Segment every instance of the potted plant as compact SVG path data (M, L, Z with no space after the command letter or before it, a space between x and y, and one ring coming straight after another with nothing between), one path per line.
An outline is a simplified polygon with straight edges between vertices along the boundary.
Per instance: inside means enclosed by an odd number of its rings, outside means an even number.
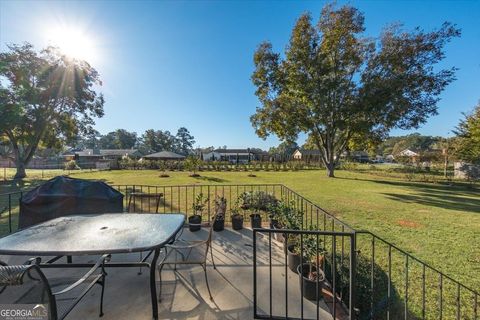
M267 211L269 213L270 225L270 229L281 229L284 227L282 223L282 217L286 209L288 209L283 201L279 201L273 204L269 204ZM284 241L285 233L275 232L273 234L273 238L278 241L282 242Z
M227 201L225 197L221 196L216 196L215 201L214 199L215 211L215 219L213 223L213 230L216 231L220 231L224 230L225 216L227 204Z
M251 191L249 192L245 192L240 195L239 199L242 203L241 208L245 210L251 210L252 212L250 215L252 228L260 228L262 219L260 211L267 211L270 207L275 205L278 201L274 196L266 192L262 191Z
M244 218L240 211L238 207L238 200L235 204L234 208L231 209L232 228L235 230L239 230L243 229L243 222Z
M297 272L299 276L300 289L306 299L316 301L321 299L322 295L322 287L325 279L325 275L322 269L323 256L325 252L321 244L322 242L321 238L314 234L303 235L303 249L304 261L297 268ZM315 228L311 228L313 231Z
M193 212L195 213L189 217L188 218L189 226L189 230L192 232L198 231L201 229L202 215L204 209L209 200L208 198L203 195L203 193L199 193L196 197L192 206Z
M276 208L277 212L278 223L286 229L293 230L300 230L302 226L302 213L294 208L294 204L293 201L289 204L282 201L278 203ZM302 259L300 256L300 245L298 240L298 236L293 234L284 233L284 250L287 255L288 265L293 272L297 272L297 267L302 263Z
M259 194L260 193L252 193L250 200L249 208L252 212L250 215L251 229L257 228L261 228L262 226L262 218L260 213L261 203L261 198Z
M239 195L238 199L241 203L240 207L245 210L251 209L250 208L252 202L253 192L243 192L243 193Z

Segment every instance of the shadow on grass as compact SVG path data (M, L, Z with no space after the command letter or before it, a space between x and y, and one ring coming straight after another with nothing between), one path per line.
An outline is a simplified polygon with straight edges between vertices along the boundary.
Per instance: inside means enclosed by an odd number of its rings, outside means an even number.
M416 182L384 180L364 179L358 179L340 178L343 179L361 181L372 182L378 184L406 188L414 193L408 194L402 194L391 192L382 192L388 199L408 203L412 203L458 211L466 211L480 213L480 204L479 191L478 187L462 183L444 184L436 184Z
M375 262L373 265L373 277L374 289L372 292L372 265L371 258L364 255L358 254L357 259L355 284L356 302L355 306L358 310L358 320L377 319L387 319L389 314L389 320L406 319L415 320L420 319L410 307L405 308L405 302L394 281L390 282L390 288L388 272L381 266ZM337 293L345 298L345 302L348 306L349 287L350 288L348 268L342 268L342 262L341 255L336 254L336 265L340 266L337 271L336 276L336 281ZM332 283L332 267L331 258L327 257L325 264L325 273L328 280Z
M220 183L229 182L229 180L221 178L216 177L204 176L197 176L199 177L194 177L194 179L204 181Z

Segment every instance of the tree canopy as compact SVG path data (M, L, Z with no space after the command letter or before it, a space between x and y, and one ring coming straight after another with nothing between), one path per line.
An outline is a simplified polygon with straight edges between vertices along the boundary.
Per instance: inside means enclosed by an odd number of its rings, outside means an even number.
M464 114L464 118L459 123L454 132L457 136L455 147L455 152L456 156L462 160L475 164L480 163L480 101L474 109L472 113L468 114Z
M134 147L137 143L137 134L134 132L130 132L124 129L118 129L103 136L101 136L96 147L103 149L130 149Z
M21 45L8 45L8 52L0 52L0 135L7 140L12 150L11 158L15 161L17 168L16 178L22 178L26 176L25 167L30 161L40 145L48 146L54 146L73 139L79 132L85 133L91 130L94 123L94 118L103 116L104 99L102 94L96 92L101 84L98 72L86 62L70 58L61 54L57 48L49 47L39 52L35 51L31 44L26 43Z
M273 133L283 140L295 140L300 133L306 133L319 150L329 176L334 176L334 168L341 154L347 147L352 138L385 137L391 128L411 129L423 124L430 116L436 114L439 95L454 78L455 68L437 70L436 66L444 57L444 47L452 38L460 35L459 29L449 23L445 23L438 29L428 33L418 28L410 32L403 31L401 24L386 27L378 38L367 38L364 34L364 15L355 8L347 5L337 8L328 3L322 10L318 24L313 24L310 14L302 14L295 24L284 57L273 51L272 43L264 42L259 45L254 55L255 69L252 76L253 83L256 87L256 94L261 104L251 118L252 125L260 137L264 138Z

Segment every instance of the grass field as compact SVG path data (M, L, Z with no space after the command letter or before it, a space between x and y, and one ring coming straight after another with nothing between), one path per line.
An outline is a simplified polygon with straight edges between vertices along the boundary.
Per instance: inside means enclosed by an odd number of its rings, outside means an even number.
M74 172L74 177L90 179L100 179L110 184L133 185L182 185L205 184L255 184L276 183L283 184L304 196L355 228L368 230L389 241L468 286L478 291L480 287L480 211L480 191L477 186L466 183L455 183L450 185L447 181L431 176L437 183L412 182L410 177L397 172L388 172L365 167L355 171L337 170L335 179L327 178L323 170L314 170L290 172L253 172L257 177L249 177L247 172L200 172L201 177L191 178L188 172L169 172L170 178L159 178L160 172L155 170L83 172ZM38 172L32 172L25 184L38 183ZM2 191L13 188L4 183ZM427 300L438 299L427 296ZM397 265L401 266L403 261L398 261ZM393 280L401 284L401 279ZM44 173L44 178L51 177ZM457 292L452 287L450 292ZM59 173L51 172L53 176Z
M76 178L101 179L111 184L147 184L154 185L276 183L283 184L298 192L357 229L366 229L396 244L402 248L475 289L480 289L480 211L480 193L478 189L467 184L455 185L408 182L396 178L380 177L374 174L344 171L336 171L337 179L326 178L324 171L318 170L291 172L255 172L256 177L249 177L247 172L201 172L201 177L191 178L187 172L170 172L170 178L159 178L159 171L140 170L138 171L109 171L75 174Z

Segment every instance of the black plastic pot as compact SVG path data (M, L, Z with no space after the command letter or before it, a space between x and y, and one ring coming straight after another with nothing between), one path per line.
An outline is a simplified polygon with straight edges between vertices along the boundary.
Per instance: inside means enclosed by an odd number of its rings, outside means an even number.
M225 220L223 219L216 219L213 223L213 230L216 231L220 231L224 230L224 226Z
M279 224L278 220L271 217L270 218L270 229L279 229Z
M322 289L325 276L320 268L317 275L319 277L318 281L316 280L309 280L308 276L310 272L316 272L317 270L316 266L308 263L303 263L305 264L300 264L297 268L297 273L299 274L299 278L300 290L303 290L303 297L309 300L317 301L322 299Z
M189 229L191 232L195 232L200 230L201 228L200 223L201 225L202 219L203 218L199 215L193 215L189 217L188 218L189 225Z
M290 270L296 273L298 272L298 267L302 262L301 256L295 253L294 254L294 249L295 245L293 244L289 244L287 247L287 258L288 266Z
M243 229L243 216L239 215L236 215L232 216L232 226L233 230L239 230Z
M261 228L262 226L262 218L260 214L250 214L251 226L252 230L254 228Z

